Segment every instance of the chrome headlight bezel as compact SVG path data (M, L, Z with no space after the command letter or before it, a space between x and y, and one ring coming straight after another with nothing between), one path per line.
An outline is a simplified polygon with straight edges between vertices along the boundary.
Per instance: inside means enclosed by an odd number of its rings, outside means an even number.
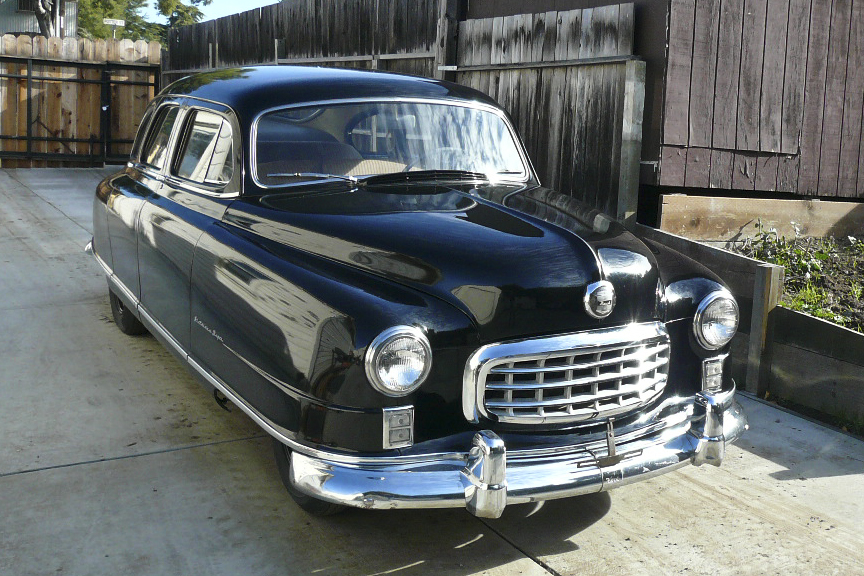
M721 289L713 291L703 298L699 304L693 319L693 332L697 341L701 347L707 350L716 350L721 348L728 344L737 332L740 320L740 313L738 305L731 293L725 289ZM718 342L706 336L705 327L703 323L707 315L712 308L722 302L730 302L734 312L734 327L729 338Z
M389 397L401 397L409 394L417 389L426 379L431 371L432 363L432 353L431 346L425 334L420 328L412 326L395 326L382 331L369 345L366 352L364 362L366 375L370 383L376 390ZM383 354L391 344L402 338L408 338L420 345L426 357L421 374L409 384L393 388L383 381L379 374L380 363Z

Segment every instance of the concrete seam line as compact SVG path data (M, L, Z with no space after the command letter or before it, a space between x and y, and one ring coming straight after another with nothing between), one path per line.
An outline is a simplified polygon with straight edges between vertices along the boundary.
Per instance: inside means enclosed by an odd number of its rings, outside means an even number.
M556 576L563 576L538 557L530 553L518 545L504 534L490 525L488 521L482 518L477 518L480 522L523 555L531 560L551 575Z
M128 455L105 458L44 467L40 468L4 473L0 473L0 478L8 477L65 468L116 461L141 457L163 454L219 445L259 439L270 437L264 434L254 436L218 441L175 448L171 448L160 450Z

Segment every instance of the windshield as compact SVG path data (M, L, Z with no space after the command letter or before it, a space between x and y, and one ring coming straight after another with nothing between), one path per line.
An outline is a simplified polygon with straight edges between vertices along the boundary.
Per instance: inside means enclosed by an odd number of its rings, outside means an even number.
M477 173L492 181L525 180L529 174L520 154L518 144L504 119L490 110L441 103L395 102L364 102L278 110L261 116L257 126L255 148L255 172L258 182L265 186L289 185L330 178L357 178L406 172L453 171Z

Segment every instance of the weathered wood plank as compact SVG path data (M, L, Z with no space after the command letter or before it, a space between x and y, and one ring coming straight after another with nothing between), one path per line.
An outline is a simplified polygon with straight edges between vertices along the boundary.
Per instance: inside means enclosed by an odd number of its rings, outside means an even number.
M710 188L727 189L732 189L732 177L734 161L734 152L726 150L712 149L711 152L709 185Z
M832 12L826 78L824 115L823 115L818 186L819 196L836 196L838 189L840 153L844 104L849 46L849 36L852 0L834 0ZM856 105L860 105L860 100Z
M20 135L18 128L18 118L25 112L19 108L20 101L19 97L21 80L2 79L3 93L0 102L2 109L2 121L0 125L3 134L10 135ZM2 53L8 55L18 55L18 40L12 35L7 34L2 36ZM0 141L0 150L18 152L21 145L18 141L5 141ZM2 66L3 71L10 74L21 74L21 65L9 63ZM8 168L14 168L18 166L18 160L4 160L2 166Z
M571 38L573 30L573 26L571 26L571 19L577 14L581 14L581 12L569 11L557 12L557 22L556 26L557 34L557 40L555 45L554 56L554 61L560 61L569 59L568 50L568 43L572 43ZM578 37L577 35L576 46L576 51L578 54ZM579 20L579 32L581 35L581 20Z
M566 68L551 68L544 71L544 76L548 79L549 85L548 126L553 129L548 145L545 177L547 185L561 190L560 176L559 174L562 156L563 137L565 117L566 101L570 93L567 78L568 74Z
M687 148L668 146L663 146L661 151L660 170L660 185L682 187L685 185L685 179L687 156L688 152Z
M503 18L502 28L503 40L501 62L505 64L517 62L521 54L520 39L519 16L508 16Z
M743 26L743 0L721 0L716 79L714 102L712 144L714 149L734 149L736 145L736 132L738 113L738 98L740 75L741 49L741 37Z
M497 17L492 20L492 41L491 64L501 64L504 62L505 44L504 17Z
M796 155L784 155L779 158L778 174L777 179L777 191L786 192L797 193L800 161L800 156Z
M779 157L774 154L760 154L757 159L756 176L754 184L755 190L762 191L773 191L777 189L777 183L779 164Z
M790 0L789 9L782 108L781 151L788 154L797 154L799 150L803 117L805 78L807 59L808 40L810 32L810 18L811 0Z
M457 67L471 66L475 65L474 55L474 47L478 40L475 35L475 24L478 20L468 20L459 23L459 31L457 41Z
M685 186L689 188L708 188L710 185L710 168L711 150L707 148L690 147L687 154L687 158L685 178Z
M801 194L816 194L818 189L819 175L820 151L822 136L822 128L825 99L825 87L827 72L828 44L831 8L820 2L814 2L812 6L805 83L805 95L800 147L800 164L798 190Z
M60 107L62 124L60 132L60 136L64 138L77 138L77 125L74 120L78 112L77 88L77 84L64 81L61 85ZM77 39L73 38L65 38L62 42L62 59L77 62L80 58ZM77 79L79 76L74 68L68 67L63 70L63 79ZM64 151L70 153L78 153L78 143L64 144ZM87 107L88 103L83 102L81 108Z
M558 41L558 13L553 11L548 11L541 15L544 23L543 28L542 53L540 61L548 62L554 60Z
M629 55L633 54L633 50L635 30L635 17L634 13L635 9L633 2L619 5L619 16L617 36L617 48L616 55Z
M736 145L737 150L760 151L760 103L763 74L764 40L766 30L767 0L745 0L745 13L743 22L741 68L741 75L739 88Z
M720 0L700 0L695 7L695 28L699 33L694 34L693 54L690 86L689 113L689 146L694 147L710 148L712 140L715 84L716 76L718 36L720 13ZM707 186L707 168L704 172ZM691 158L688 157L688 172ZM701 153L695 157L702 157Z
M756 164L757 157L755 153L747 152L734 152L734 158L733 171L732 188L738 190L755 190L755 185L757 162Z
M661 229L699 241L741 241L758 236L757 221L761 221L764 228L776 230L779 236L793 238L799 235L815 237L859 234L864 227L864 211L859 203L838 201L802 200L787 200L756 198L749 199L665 194L661 196L662 209L660 225Z
M765 42L761 91L759 142L759 151L777 152L781 150L784 77L785 72L784 68L787 46L787 26L789 10L789 0L768 0L767 12L769 16L765 33Z
M695 9L695 0L671 0L670 13L668 58L663 129L663 144L688 146L691 63L693 52Z
M618 167L618 194L616 212L615 216L629 226L633 226L639 201L639 176L642 141L642 135L646 82L646 62L632 61L627 63L623 74L624 90L622 106L621 135L620 147L621 155Z
M861 151L862 127L862 105L864 105L864 2L858 1L852 5L849 52L843 114L837 195L841 197L857 197L859 162Z
M593 37L593 50L596 57L614 56L618 55L619 21L620 10L618 4L611 4L606 6L599 6L593 9L593 16L591 22L591 37Z

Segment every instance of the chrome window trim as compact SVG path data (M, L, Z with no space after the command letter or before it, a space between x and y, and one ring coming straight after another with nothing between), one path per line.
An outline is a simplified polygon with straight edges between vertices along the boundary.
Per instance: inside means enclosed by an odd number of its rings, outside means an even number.
M668 338L668 333L662 322L649 322L552 336L513 340L485 345L474 352L467 361L463 376L463 386L462 405L464 418L471 423L479 423L481 417L490 418L483 405L482 399L484 394L485 376L490 361L511 358L518 362L540 360L562 350L599 348L606 346L620 345L629 341L635 344L653 338L664 337Z
M391 103L440 104L482 110L493 113L505 123L514 141L518 144L517 148L523 165L524 178L500 180L495 183L518 183L525 184L536 178L532 165L528 157L521 139L505 113L500 109L494 106L480 102L463 100L452 100L441 98L381 97L367 97L313 101L273 107L258 113L254 119L250 131L250 168L252 179L256 186L266 190L275 189L286 189L318 183L341 182L341 179L325 179L278 185L265 185L260 182L257 170L257 135L259 122L263 116L278 111L310 107L330 105L339 105L363 103Z
M194 114L199 111L207 112L219 116L230 128L232 141L234 148L232 155L232 175L231 180L223 184L210 184L185 178L175 174L176 165L180 160L179 155L181 151L181 134L177 135L177 140L174 144L176 149L172 150L170 168L164 177L163 181L182 187L195 193L210 197L230 199L239 197L242 178L237 177L237 166L242 167L242 157L239 152L243 142L238 143L235 134L239 136L240 132L235 129L237 122L232 120L229 113L236 119L236 114L229 108L222 105L228 112L221 111L206 107L191 104L183 106L185 108L182 125L182 132L188 132L192 127L190 123L194 123ZM238 189L230 192L224 192L225 189L233 185Z
M178 100L167 99L160 103L154 113L154 121L158 119L163 109L175 107L179 110L166 145L166 163L160 168L145 162L141 158L145 153L144 149L151 135L153 130L158 127L151 125L151 129L145 136L145 140L142 144L136 164L140 165L142 172L144 172L160 181L164 181L166 177L170 174L170 167L173 163L174 154L174 150L179 131L186 121L187 110Z

